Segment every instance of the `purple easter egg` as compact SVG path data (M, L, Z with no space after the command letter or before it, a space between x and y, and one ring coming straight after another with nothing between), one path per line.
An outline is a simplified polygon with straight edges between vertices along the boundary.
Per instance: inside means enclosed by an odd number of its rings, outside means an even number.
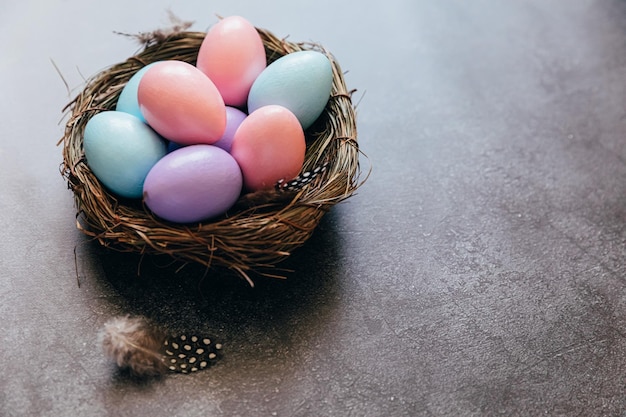
M247 116L245 112L233 107L226 106L226 128L224 133L220 139L215 143L213 145L217 146L229 152L230 152L234 135L236 131L240 125Z
M187 146L176 150L163 157L150 171L145 179L143 191L145 204L156 215L166 220L178 223L190 223L197 222L224 214L237 200L242 190L242 175L238 164L228 152L216 146L200 144Z

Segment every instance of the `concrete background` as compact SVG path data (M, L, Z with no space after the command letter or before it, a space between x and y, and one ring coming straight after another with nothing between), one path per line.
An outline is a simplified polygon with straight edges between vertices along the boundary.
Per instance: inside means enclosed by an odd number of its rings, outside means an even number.
M626 2L619 0L424 1L400 0L352 2L342 1L119 1L33 0L0 4L0 127L0 324L1 346L0 416L480 416L485 415L618 416L626 413L626 286L624 261L626 254ZM349 88L357 88L359 141L374 169L358 195L333 209L323 220L312 239L284 264L295 271L286 281L259 280L254 290L236 277L214 272L202 279L204 269L191 266L177 273L159 261L109 252L84 238L75 228L73 199L59 173L62 108L80 89L85 78L135 53L140 47L114 31L134 33L168 25L166 9L195 22L193 30L204 30L220 16L236 14L291 40L320 42L335 54L345 71ZM191 376L173 375L154 381L137 381L118 371L103 357L96 335L107 318L126 313L143 314L168 326L210 332L224 343L224 358L208 370ZM52 63L56 65L71 89L69 93Z

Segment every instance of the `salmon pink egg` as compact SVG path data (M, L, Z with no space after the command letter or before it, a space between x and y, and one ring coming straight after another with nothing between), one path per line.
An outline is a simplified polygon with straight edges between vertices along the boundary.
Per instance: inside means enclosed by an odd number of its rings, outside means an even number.
M273 187L280 179L289 180L297 176L302 168L305 156L306 146L304 133L300 123L294 114L284 107L277 105L269 105L260 108L249 115L241 124L234 137L231 152L241 169L245 187L250 191L256 191Z
M199 50L196 66L214 82L227 105L238 107L246 104L250 88L257 77L266 68L266 57L263 42L255 27L245 19L239 16L231 16L221 20L208 31Z
M150 126L165 138L183 145L198 144L211 144L219 140L225 130L226 122L226 115L224 102L213 82L204 74L194 66L182 61L164 61L156 63L147 70L139 82L137 97L141 112Z

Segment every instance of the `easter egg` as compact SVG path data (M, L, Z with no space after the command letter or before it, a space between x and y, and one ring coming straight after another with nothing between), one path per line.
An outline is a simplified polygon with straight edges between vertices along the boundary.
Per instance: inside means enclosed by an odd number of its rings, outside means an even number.
M115 111L104 111L91 117L85 127L83 143L85 158L90 169L103 185L119 196L130 198L141 198L144 180L150 170L166 153L166 143L156 132L136 117L127 113Z
M305 137L300 123L293 113L284 107L276 105L270 105L259 108L248 116L241 124L235 134L232 145L231 153L241 168L245 187L250 191L256 191L273 187L280 179L289 180L297 176L301 169L304 161L306 148Z
M156 63L152 63L145 66L135 73L129 80L122 90L118 99L115 110L125 112L134 115L145 123L145 119L140 110L137 98L137 92L140 80L148 69Z
M149 172L144 183L144 200L146 205L156 215L166 220L179 223L188 223L197 222L223 214L237 201L242 189L242 175L238 164L230 154L222 149L212 145L198 144L180 148L164 156Z
M240 124L247 116L247 114L237 108L226 106L226 127L224 133L217 142L213 143L214 146L217 146L229 152L231 148L234 135ZM185 146L172 141L169 141L167 149L168 149L168 153Z
M230 152L232 146L232 142L236 131L247 116L247 114L240 110L234 107L226 106L226 128L222 136L214 145L219 147L229 152Z
M199 49L196 66L212 80L223 97L225 104L232 106L242 106L246 104L249 91L255 79L266 67L266 58L264 46L261 38L254 26L245 19L239 16L231 16L223 19L209 29Z
M270 64L257 78L251 88L248 98L248 111L251 113L261 107L274 104L285 107L295 114L305 130L313 124L323 111L329 99L332 87L333 73L330 61L324 54L314 51L298 51L284 56Z
M146 71L139 83L137 95L140 109L148 124L165 138L184 145L197 144L211 144L217 141L223 134L226 124L226 115L224 102L213 82L204 74L194 66L182 61L164 61L156 63Z

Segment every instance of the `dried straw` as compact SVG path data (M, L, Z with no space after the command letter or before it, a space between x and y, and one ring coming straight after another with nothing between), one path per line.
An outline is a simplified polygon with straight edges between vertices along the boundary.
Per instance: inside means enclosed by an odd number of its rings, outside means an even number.
M184 262L196 262L208 266L222 266L237 272L253 285L248 272L254 271L263 275L281 277L270 271L274 266L307 241L323 216L331 207L352 195L361 184L355 113L351 98L352 92L347 90L341 69L333 55L317 44L289 42L278 38L267 30L257 29L265 45L268 64L288 53L303 50L317 50L327 55L331 62L334 74L332 97L317 123L306 132L307 150L303 172L327 163L327 169L315 180L296 193L269 192L243 196L236 207L220 218L198 224L188 225L173 224L155 217L140 202L123 200L109 193L96 178L85 163L83 148L83 133L87 121L98 112L114 109L120 92L131 76L144 66L155 61L176 59L195 64L196 56L205 33L184 31L170 34L165 39L156 31L153 37L141 34L145 49L123 62L112 66L88 80L85 88L64 110L70 113L62 140L64 161L61 170L74 194L77 211L77 228L106 247L145 254L165 254Z

